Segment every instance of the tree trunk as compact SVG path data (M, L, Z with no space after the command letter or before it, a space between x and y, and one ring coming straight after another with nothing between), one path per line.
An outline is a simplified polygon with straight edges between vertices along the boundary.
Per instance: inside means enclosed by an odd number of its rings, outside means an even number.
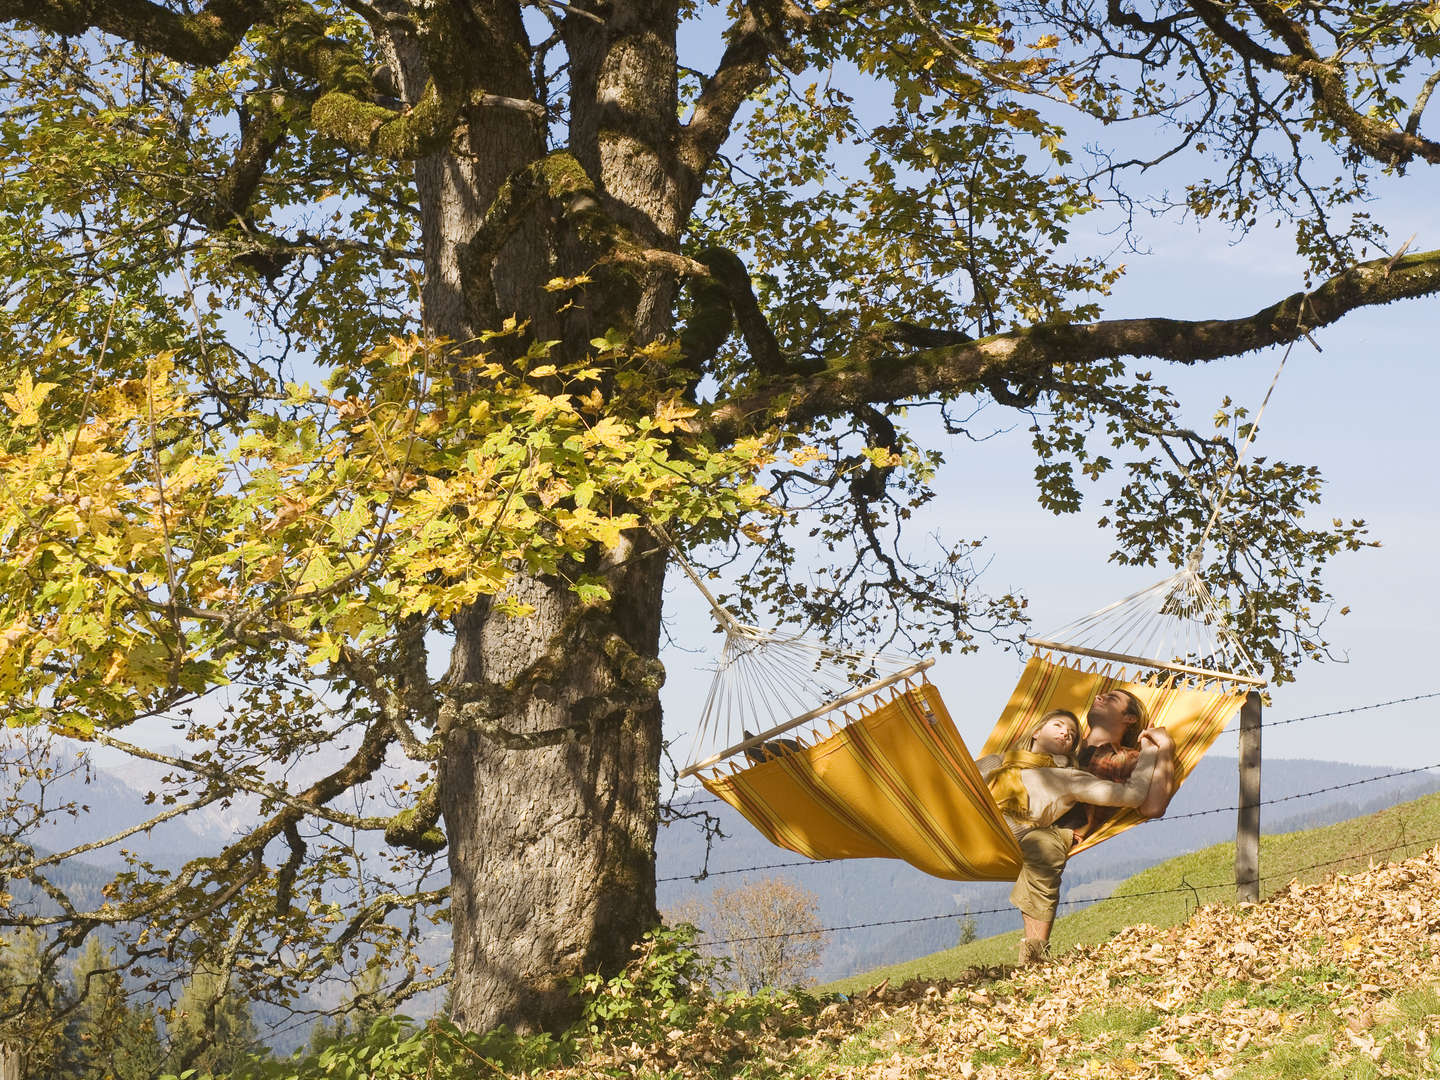
M661 741L659 705L653 697L648 707L616 710L595 720L593 734L539 749L507 749L474 732L460 731L450 741L441 774L452 883L452 1016L466 1029L485 1029L502 1023L519 1030L560 1027L574 1017L575 999L568 994L569 979L587 972L617 970L628 958L631 944L656 923L654 860ZM652 659L658 651L663 558L653 554L636 560L617 574L613 615L581 611L579 602L558 582L530 577L514 584L508 594L536 606L527 618L472 616L456 645L451 677L464 682L506 682L538 661L551 667L523 715L504 721L512 729L531 733L571 723L570 706L586 695L603 693L614 681L609 659L585 625L605 621L641 656Z
M25 1071L23 1054L17 1049L12 1047L8 1044L0 1043L0 1080L24 1080Z
M608 580L613 603L586 608L560 579L521 575L506 595L533 607L533 615L514 619L484 603L458 617L448 684L534 687L526 704L497 723L517 736L576 729L572 738L537 737L545 745L525 749L461 725L448 738L438 777L451 877L453 1019L467 1030L558 1028L574 1017L569 979L590 971L615 972L629 959L631 945L656 924L654 864L661 744L657 662L665 558L635 551L629 539L613 552L592 552L586 570ZM566 207L543 198L523 204L501 234L485 218L506 180L546 156L544 126L523 112L477 106L468 113L465 152L438 154L416 164L425 256L422 308L427 333L464 344L513 314L529 326L531 338L558 341L561 361L610 328L623 328L645 342L669 331L676 282L665 274L614 270L565 223ZM570 150L592 182L608 218L648 246L676 249L684 202L669 148L678 126L674 0L612 0L602 21L575 16L565 20L570 59ZM523 101L535 95L526 57L486 48L483 41L523 41L519 7L504 0L472 0L464 19L490 32L466 36L474 48L445 57L446 70L470 69L470 85ZM415 40L392 40L390 62L407 100L415 100L437 60ZM552 276L584 274L595 278L583 301L563 313L543 286Z

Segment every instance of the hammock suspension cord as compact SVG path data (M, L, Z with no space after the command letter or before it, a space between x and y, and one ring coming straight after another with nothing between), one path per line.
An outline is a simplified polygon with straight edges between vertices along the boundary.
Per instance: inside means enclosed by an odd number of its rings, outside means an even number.
M1303 321L1310 296L1303 293L1297 314L1296 333L1284 350L1255 416L1213 501L1205 494L1187 468L1181 474L1200 500L1211 503L1211 512L1200 537L1177 572L1158 583L1115 602L1042 637L1027 639L1035 647L1138 667L1147 667L1201 680L1217 678L1247 686L1262 687L1266 682L1251 654L1231 628L1224 609L1213 599L1199 572L1207 542L1220 521L1222 510L1259 430L1262 418L1294 347L1302 337L1322 352Z
M1308 291L1303 294L1297 315L1297 328L1299 335L1292 339L1284 351L1244 441L1212 507L1212 512L1199 540L1186 563L1197 570L1207 542L1217 522L1234 480L1258 432L1261 420L1292 350L1302 335L1319 352L1324 352L1304 324L1304 312L1310 302ZM1187 469L1185 475L1193 490L1194 484Z
M681 770L680 779L770 741L803 724L823 721L870 697L889 686L915 678L934 664L932 659L918 662L906 655L840 648L809 640L797 634L768 630L741 622L720 603L663 527L653 522L647 525L708 603L726 638L700 717L689 757L697 758L702 749L722 738L730 742L739 734L742 740Z

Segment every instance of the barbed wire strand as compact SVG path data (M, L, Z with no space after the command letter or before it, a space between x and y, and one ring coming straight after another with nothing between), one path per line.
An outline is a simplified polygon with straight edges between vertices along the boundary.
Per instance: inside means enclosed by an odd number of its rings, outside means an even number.
M1260 801L1259 806L1274 805L1326 793L1355 787L1384 780L1428 771L1440 768L1440 762L1428 765L1404 770L1399 770L1363 779ZM1239 810L1238 804L1195 811L1153 819L1143 823L1171 821Z
M1389 779L1440 769L1440 762L1424 766L1394 771L1358 780L1259 801L1259 806L1274 805ZM836 859L821 860L799 860L703 872L698 874L683 874L657 878L657 884L689 879L697 882L708 878L771 869L818 866L843 861ZM1199 810L1147 820L1139 823L1143 825L1157 824L1222 813L1239 811L1238 804Z
M708 941L699 939L712 946L788 937L809 933L830 933L887 926L903 925L988 914L1001 914L1013 909L1007 906L824 928L815 930ZM1440 697L1440 690L1376 703L1262 723L1261 727L1276 726L1372 710L1400 704ZM1057 906L1093 905L1152 896L1188 892L1238 885L1238 881L1226 881L1206 884L1184 884L1173 888L1133 893L1090 900L1060 900ZM840 860L799 860L706 872L701 875L679 875L657 878L657 884L689 879L697 881L712 877L772 869L826 865ZM1438 768L1438 764L1384 774L1344 784L1262 801L1260 805L1270 805ZM1440 842L1440 836L1422 840L1408 841L1308 866L1259 875L1255 882L1383 853L1410 845ZM1237 810L1234 806L1203 810L1154 820L1175 820ZM684 809L694 805L723 802L717 796L691 799L672 809ZM312 1017L315 1021L344 1012L344 1005L332 1010L322 1010ZM312 1020L309 1016L298 1025L294 1022L271 1031L271 1035L283 1033Z
M1346 715L1408 703L1440 697L1440 690L1370 704L1271 721L1263 721L1261 727L1276 727L1305 721ZM1238 732L1238 725L1225 728L1223 732Z
M685 880L699 881L712 877L723 876L762 870L780 869L790 867L803 867L824 865L844 861L837 859L825 859L823 860L797 860L720 870L706 871L700 874L682 874L656 878L656 884Z

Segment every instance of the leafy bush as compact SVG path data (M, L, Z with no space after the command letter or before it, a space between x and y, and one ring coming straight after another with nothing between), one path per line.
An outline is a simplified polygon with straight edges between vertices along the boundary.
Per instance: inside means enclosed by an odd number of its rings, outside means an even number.
M420 1077L442 1080L476 1077L481 1072L529 1071L554 1062L559 1057L560 1045L551 1035L521 1037L503 1028L482 1034L466 1034L447 1020L436 1019L420 1024L404 1016L381 1016L364 1032L338 1037L315 1052L278 1061L255 1060L231 1074L230 1080L415 1080ZM192 1070L163 1080L207 1080Z
M581 1018L563 1036L521 1036L502 1028L483 1034L467 1034L444 1018L421 1023L402 1016L380 1016L363 1032L336 1036L309 1053L299 1052L288 1060L253 1060L231 1074L227 1080L467 1080L483 1074L522 1073L570 1059L600 1045L650 1047L666 1043L674 1030L729 1031L713 1045L739 1052L748 1044L741 1032L792 1032L817 1003L811 996L767 991L760 994L715 993L716 977L726 962L704 956L695 947L697 928L684 924L652 931L635 947L636 955L623 971L608 978L595 973L575 979L571 987L581 1002ZM159 1080L213 1080L209 1075L192 1071Z
M714 1000L710 989L722 962L704 956L693 946L699 931L691 924L681 924L673 928L661 927L647 933L635 947L636 956L621 973L608 978L592 973L573 981L572 988L585 1003L576 1034L641 1042L661 1040L669 1030L690 1025Z

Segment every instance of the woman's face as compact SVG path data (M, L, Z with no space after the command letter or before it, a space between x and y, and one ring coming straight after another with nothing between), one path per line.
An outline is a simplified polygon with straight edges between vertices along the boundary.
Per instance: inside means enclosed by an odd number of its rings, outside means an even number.
M1055 755L1069 755L1075 746L1077 738L1076 725L1066 717L1056 716L1043 721L1032 737L1032 749L1037 752Z

